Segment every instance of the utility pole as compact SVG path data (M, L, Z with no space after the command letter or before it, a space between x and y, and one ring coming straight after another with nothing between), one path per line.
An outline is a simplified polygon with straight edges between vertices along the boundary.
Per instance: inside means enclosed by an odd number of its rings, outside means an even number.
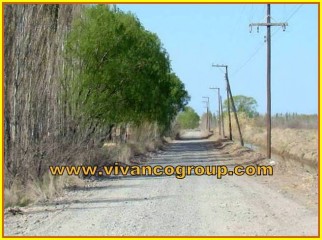
M240 127L239 120L238 118L236 109L233 97L230 86L229 82L228 80L228 85L230 97L231 97L232 105L233 110L236 122L238 129L240 140L241 146L244 146L244 143Z
M225 77L226 83L227 99L227 108L228 112L229 128L229 139L232 140L232 128L231 124L230 107L230 99L229 95L228 80L228 66L226 65L218 65L218 64L216 65L212 64L213 67L224 67L226 70Z
M221 137L221 119L220 104L220 88L216 87L210 87L210 89L218 90L218 128L219 134Z
M207 99L207 101L205 101L207 105L207 112L206 123L206 127L209 133L210 131L210 126L209 111L209 97L201 97Z
M225 75L227 90L227 101L229 104L229 99L231 99L232 108L233 108L234 115L238 129L240 140L241 145L244 146L243 138L242 135L238 118L235 105L230 86L228 75L228 65L212 65L215 67L225 67L226 71ZM230 110L229 112L229 122L230 136L230 140L232 140L231 125L230 114Z
M223 111L222 102L222 98L220 94L220 103L221 115L222 129L223 134L223 138L225 138L224 124Z
M206 118L206 129L208 129L208 115ZM201 101L206 104L206 110L207 108L207 101ZM201 121L201 123L202 123L202 122Z
M281 26L284 32L288 24L287 22L275 23L271 23L271 17L270 4L267 4L267 22L265 23L253 23L249 24L250 29L250 33L252 31L252 27L256 26L257 28L257 32L259 32L259 27L262 26L267 27L267 33L266 37L267 47L267 113L266 117L267 133L267 158L271 160L271 27L274 26Z
M206 119L206 131L208 128L208 102L207 101L203 101L205 104L206 102L206 112L207 110Z

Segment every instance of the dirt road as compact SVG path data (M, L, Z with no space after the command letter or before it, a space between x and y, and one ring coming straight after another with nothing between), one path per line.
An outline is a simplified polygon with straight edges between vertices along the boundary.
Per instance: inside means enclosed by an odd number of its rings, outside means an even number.
M124 177L109 179L104 178L89 183L87 187L70 191L63 197L52 202L21 209L25 214L13 216L8 214L5 217L5 235L71 235L76 236L87 235L122 236L126 235L137 236L173 235L186 236L261 235L317 235L317 192L308 194L308 189L297 187L292 185L296 179L307 179L310 175L302 175L293 177L279 179L280 174L272 176L250 177L225 176L221 179L211 176L188 176L182 180L167 176L157 177ZM174 165L181 164L234 164L234 156L214 147L214 142L207 140L176 141L168 145L166 150L152 158L152 164ZM310 180L310 187L316 179Z

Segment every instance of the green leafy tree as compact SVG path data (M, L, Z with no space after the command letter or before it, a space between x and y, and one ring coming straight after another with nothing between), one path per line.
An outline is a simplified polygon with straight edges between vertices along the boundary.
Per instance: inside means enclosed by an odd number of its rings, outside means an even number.
M253 97L249 97L241 95L236 95L238 96L233 96L234 101L237 113L238 112L243 112L249 117L253 117L257 115L258 115L258 113L256 109L257 107L257 102ZM227 99L226 99L223 104L223 109L226 113L227 111L228 107ZM232 105L231 107L231 112L232 110Z
M183 111L178 114L177 121L182 129L193 129L198 127L199 125L200 118L198 114L194 111L194 109L188 106L184 108L184 111Z
M178 113L188 102L189 96L179 78L171 72L170 61L167 53L156 34L146 31L134 14L121 12L118 8L105 5L97 5L85 9L83 16L74 23L72 30L68 37L66 47L66 56L71 59L71 65L78 65L79 70L77 81L70 83L71 97L78 109L82 118L103 123L115 124L129 122L139 124L145 121L157 122L162 126L167 127Z

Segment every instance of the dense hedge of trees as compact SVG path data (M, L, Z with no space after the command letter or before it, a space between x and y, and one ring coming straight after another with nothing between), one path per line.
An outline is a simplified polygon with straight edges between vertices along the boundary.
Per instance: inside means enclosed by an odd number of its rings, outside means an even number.
M48 170L48 165L80 163L93 158L104 141L111 137L111 129L116 125L130 123L134 125L146 122L156 123L165 131L177 114L186 104L189 98L183 84L171 70L169 56L156 35L144 29L139 20L132 13L125 13L112 6L104 5L71 5L48 4L32 5L28 4L14 5L6 4L4 8L5 76L4 84L5 104L5 185L9 186L18 179L23 182L40 178Z
M66 55L70 58L75 59L79 70L76 82L72 82L73 98L80 105L78 109L86 119L95 120L103 124L110 123L114 124L132 122L137 124L146 121L155 122L167 128L175 116L186 104L189 98L184 86L175 74L171 72L170 61L167 53L156 35L144 29L139 20L130 13L125 13L113 7L101 5L85 9L84 16L76 22L67 40ZM69 67L75 68L75 61Z

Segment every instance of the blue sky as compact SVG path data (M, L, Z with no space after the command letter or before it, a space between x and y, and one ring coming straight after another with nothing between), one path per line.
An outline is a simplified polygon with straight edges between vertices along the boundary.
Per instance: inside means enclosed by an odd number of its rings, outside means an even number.
M220 69L211 67L212 63L228 65L230 83L233 95L244 95L254 97L258 103L258 110L261 114L266 112L266 45L264 38L267 29L262 26L257 34L257 29L253 29L252 33L249 32L249 22L266 22L266 5L260 4L146 4L118 4L119 8L125 12L130 11L138 17L146 29L157 34L170 56L173 70L184 83L191 97L189 104L200 114L205 111L202 96L209 96L211 111L218 110L217 97L214 90L209 90L210 86L221 87L222 98L226 100L224 74ZM298 112L308 114L317 113L318 109L318 9L318 5L271 4L272 22L282 22L287 21L289 25L284 33L280 27L272 27L272 113Z

